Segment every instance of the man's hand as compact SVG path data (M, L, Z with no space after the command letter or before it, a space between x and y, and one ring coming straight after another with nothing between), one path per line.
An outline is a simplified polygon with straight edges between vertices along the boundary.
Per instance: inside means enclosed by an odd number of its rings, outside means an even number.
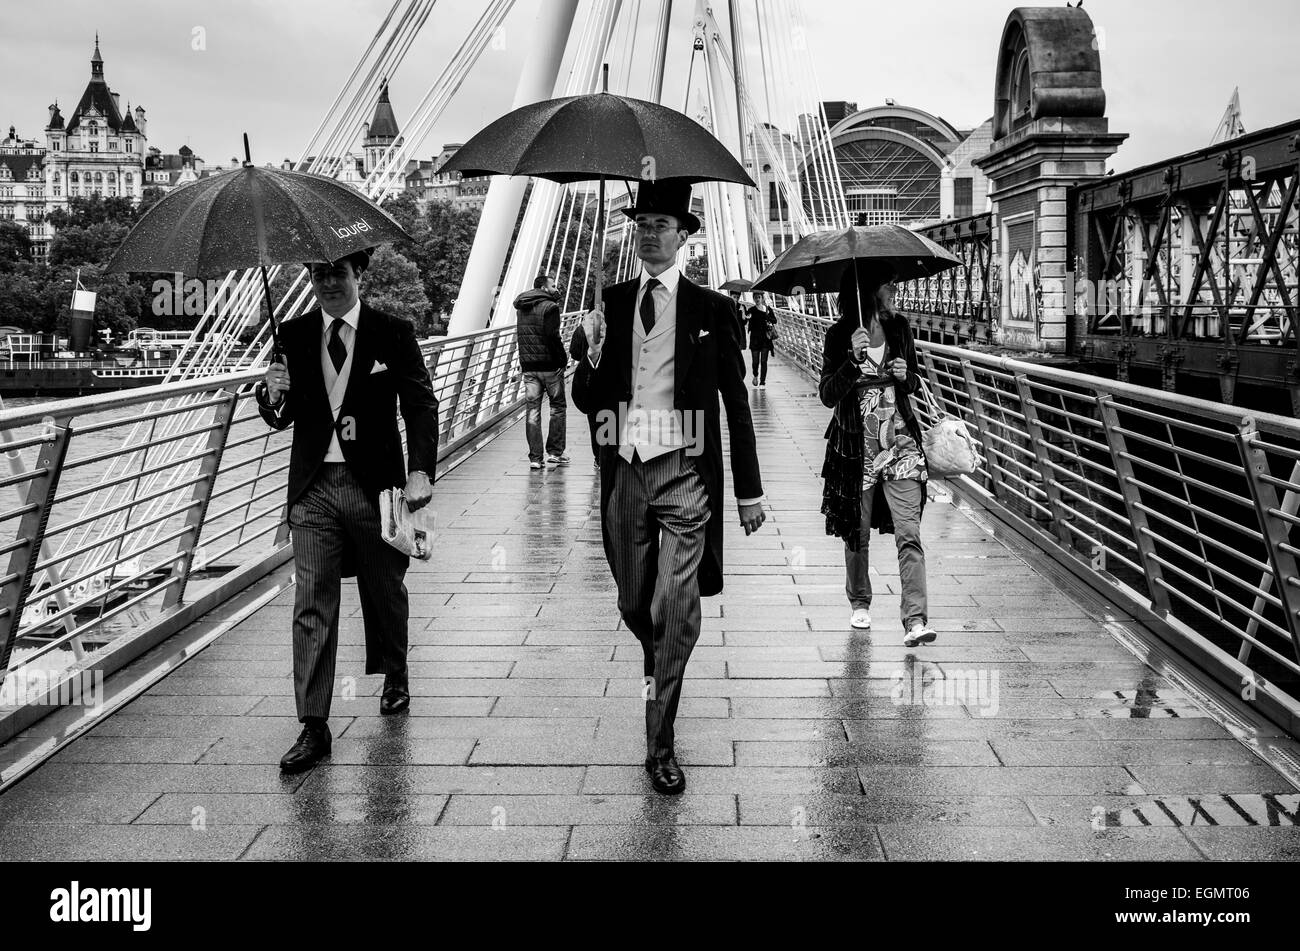
M588 358L594 366L599 362L605 339L605 319L602 311L597 308L584 314L580 321L588 343Z
M766 518L761 501L748 505L739 505L740 520L747 536L757 531L764 522Z
M432 485L427 474L422 471L413 471L409 473L404 490L405 499L409 510L415 512L429 503L432 497Z
M278 406L290 389L290 378L286 364L278 362L270 364L264 376L264 381L267 392L267 398L271 406Z
M896 358L888 363L887 368L897 382L903 382L907 379L908 369L906 360L902 358Z

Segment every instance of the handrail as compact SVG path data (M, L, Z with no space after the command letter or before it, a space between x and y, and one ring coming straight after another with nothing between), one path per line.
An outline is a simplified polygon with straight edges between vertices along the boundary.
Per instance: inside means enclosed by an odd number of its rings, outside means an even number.
M60 669L86 663L144 623L155 623L233 579L251 584L248 569L288 550L283 507L292 432L274 432L259 418L252 392L264 369L253 369L0 410L0 443L10 463L0 488L17 495L0 506L0 550L9 560L0 566L0 685L11 670L25 664L51 686ZM526 397L513 326L500 326L462 335L422 340L420 347L440 404L440 457L444 458L488 427L517 411ZM563 315L562 333L572 332L578 314Z
M1174 645L1221 682L1296 735L1300 727L1300 420L1157 390L1003 356L921 341L917 352L942 411L963 420L981 444L977 473L955 480L1095 587L1131 606ZM828 319L777 308L780 351L815 380L819 378ZM924 426L934 423L929 408L916 407Z

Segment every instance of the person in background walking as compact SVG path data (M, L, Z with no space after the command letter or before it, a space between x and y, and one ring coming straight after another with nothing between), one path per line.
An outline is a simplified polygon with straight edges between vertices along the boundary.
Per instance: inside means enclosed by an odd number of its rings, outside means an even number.
M569 355L575 362L580 363L586 359L589 349L589 345L584 328L580 323L572 334L569 349ZM593 467L597 473L600 469L600 458L598 436L598 425L596 413L587 413L589 428L590 441L593 457Z
M776 325L776 316L765 303L765 295L760 291L754 294L755 304L748 310L749 344L751 354L753 381L753 386L765 386L768 364L768 358L773 349L770 330Z
M545 465L567 465L571 458L566 453L566 401L564 381L568 358L560 334L561 318L558 293L551 275L539 275L534 282L534 289L520 294L514 302L517 313L517 348L526 386L526 432L531 470L544 469L541 412L543 393L550 402L550 416L545 448Z
M872 268L861 262L845 271L839 294L840 319L826 331L819 391L823 404L834 409L822 473L825 480L822 511L826 516L826 533L845 539L846 591L852 608L851 627L869 630L872 595L868 549L871 529L895 536L902 592L901 609L905 647L935 641L936 633L928 626L925 558L920 536L920 521L925 502L927 474L920 430L909 397L921 387L912 333L905 319L893 310L894 276L889 268Z

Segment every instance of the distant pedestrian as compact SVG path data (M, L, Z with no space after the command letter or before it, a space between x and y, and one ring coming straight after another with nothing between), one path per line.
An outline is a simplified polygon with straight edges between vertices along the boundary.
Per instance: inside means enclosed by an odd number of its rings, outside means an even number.
M589 345L585 330L580 322L571 337L569 349L569 355L575 362L580 363L586 359L589 349ZM599 425L595 412L586 414L588 421L590 441L593 457L593 467L597 473L600 468L600 459L598 435Z
M769 355L773 350L771 329L777 324L774 312L766 305L764 292L754 293L755 304L748 311L749 346L751 353L751 361L754 387L765 387Z
M516 332L519 358L526 385L526 432L531 470L544 469L544 464L567 465L571 459L566 453L566 418L565 373L568 357L561 338L559 296L552 275L540 275L535 280L533 289L520 294L513 303L517 311ZM550 417L544 456L541 417L543 393L550 402Z
M846 592L852 608L851 627L869 630L872 595L868 547L872 528L895 536L901 586L901 614L905 646L912 647L935 640L936 634L928 625L925 557L920 535L927 472L921 433L910 403L910 395L921 388L913 335L905 318L896 313L892 304L895 288L892 271L850 267L841 281L839 299L840 319L826 331L819 391L823 404L834 409L822 473L824 481L823 506L827 533L845 539Z

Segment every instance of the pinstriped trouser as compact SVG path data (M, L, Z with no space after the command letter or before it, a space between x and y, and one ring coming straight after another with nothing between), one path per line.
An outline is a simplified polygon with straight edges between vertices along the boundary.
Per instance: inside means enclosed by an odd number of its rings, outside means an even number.
M698 571L705 549L709 507L706 488L698 471L681 449L644 462L637 456L631 464L619 457L607 513L614 554L611 566L619 591L618 605L624 621L643 646L645 676L651 677L646 702L647 756L664 756L674 752L674 726L686 664L700 633L701 617Z
M293 630L293 664L297 713L300 720L308 716L328 717L334 685L338 635L342 559L346 545L355 564L364 622L367 673L405 673L408 638L408 598L403 579L410 559L381 540L378 501L368 496L345 463L325 463L309 487L290 509L289 518L295 562L296 585Z

